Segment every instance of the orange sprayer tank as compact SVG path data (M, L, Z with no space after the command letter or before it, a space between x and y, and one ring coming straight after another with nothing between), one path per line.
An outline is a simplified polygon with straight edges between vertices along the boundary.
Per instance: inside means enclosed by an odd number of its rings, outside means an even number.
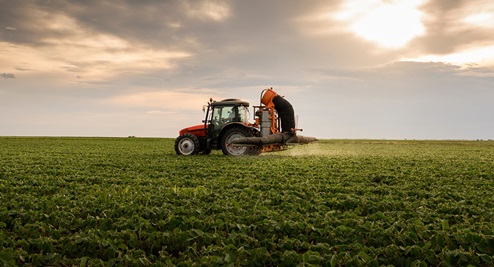
M267 106L269 106L273 105L272 101L278 94L271 89L267 89L264 94L261 100L261 103Z

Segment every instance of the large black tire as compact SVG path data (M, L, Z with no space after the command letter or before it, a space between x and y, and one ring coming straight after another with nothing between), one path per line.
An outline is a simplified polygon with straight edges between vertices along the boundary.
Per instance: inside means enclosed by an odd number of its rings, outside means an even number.
M193 155L198 153L200 145L199 139L195 135L191 134L184 134L176 138L175 143L175 150L178 156L179 155Z
M257 156L261 154L261 147L257 146L249 146L251 147L247 147L248 149L248 153L247 151L248 155L250 155Z
M253 149L252 147L244 146L229 146L229 145L233 139L241 137L253 137L254 135L250 129L243 127L234 127L229 129L222 135L221 146L223 154L228 155L236 156L249 155L257 155L260 153L260 149Z

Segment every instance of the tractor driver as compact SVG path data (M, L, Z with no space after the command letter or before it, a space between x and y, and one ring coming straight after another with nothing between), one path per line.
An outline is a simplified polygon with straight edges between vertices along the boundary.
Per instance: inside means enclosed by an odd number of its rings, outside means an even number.
M229 113L228 122L234 122L235 120L235 111L232 109Z

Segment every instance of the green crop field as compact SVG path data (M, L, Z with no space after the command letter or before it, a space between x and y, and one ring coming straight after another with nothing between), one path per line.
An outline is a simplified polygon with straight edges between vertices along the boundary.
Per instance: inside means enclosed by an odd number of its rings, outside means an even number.
M314 144L295 147L286 151L253 157L228 157L215 150L211 155L175 156L172 139L134 138L72 138L0 137L0 266L152 266L245 266L492 266L494 251L494 141L397 141L375 140L324 140Z

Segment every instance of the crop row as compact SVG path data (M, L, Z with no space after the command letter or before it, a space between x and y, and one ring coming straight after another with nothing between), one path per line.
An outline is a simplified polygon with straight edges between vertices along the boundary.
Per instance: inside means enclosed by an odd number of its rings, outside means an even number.
M493 266L494 242L494 187L493 142L406 141L322 141L314 145L296 147L282 153L240 158L226 157L218 153L188 157L175 156L170 139L110 138L0 138L2 149L0 153L0 261L5 265L176 265L180 266L201 265L268 265L377 266L384 265L407 266L455 266L460 265Z

